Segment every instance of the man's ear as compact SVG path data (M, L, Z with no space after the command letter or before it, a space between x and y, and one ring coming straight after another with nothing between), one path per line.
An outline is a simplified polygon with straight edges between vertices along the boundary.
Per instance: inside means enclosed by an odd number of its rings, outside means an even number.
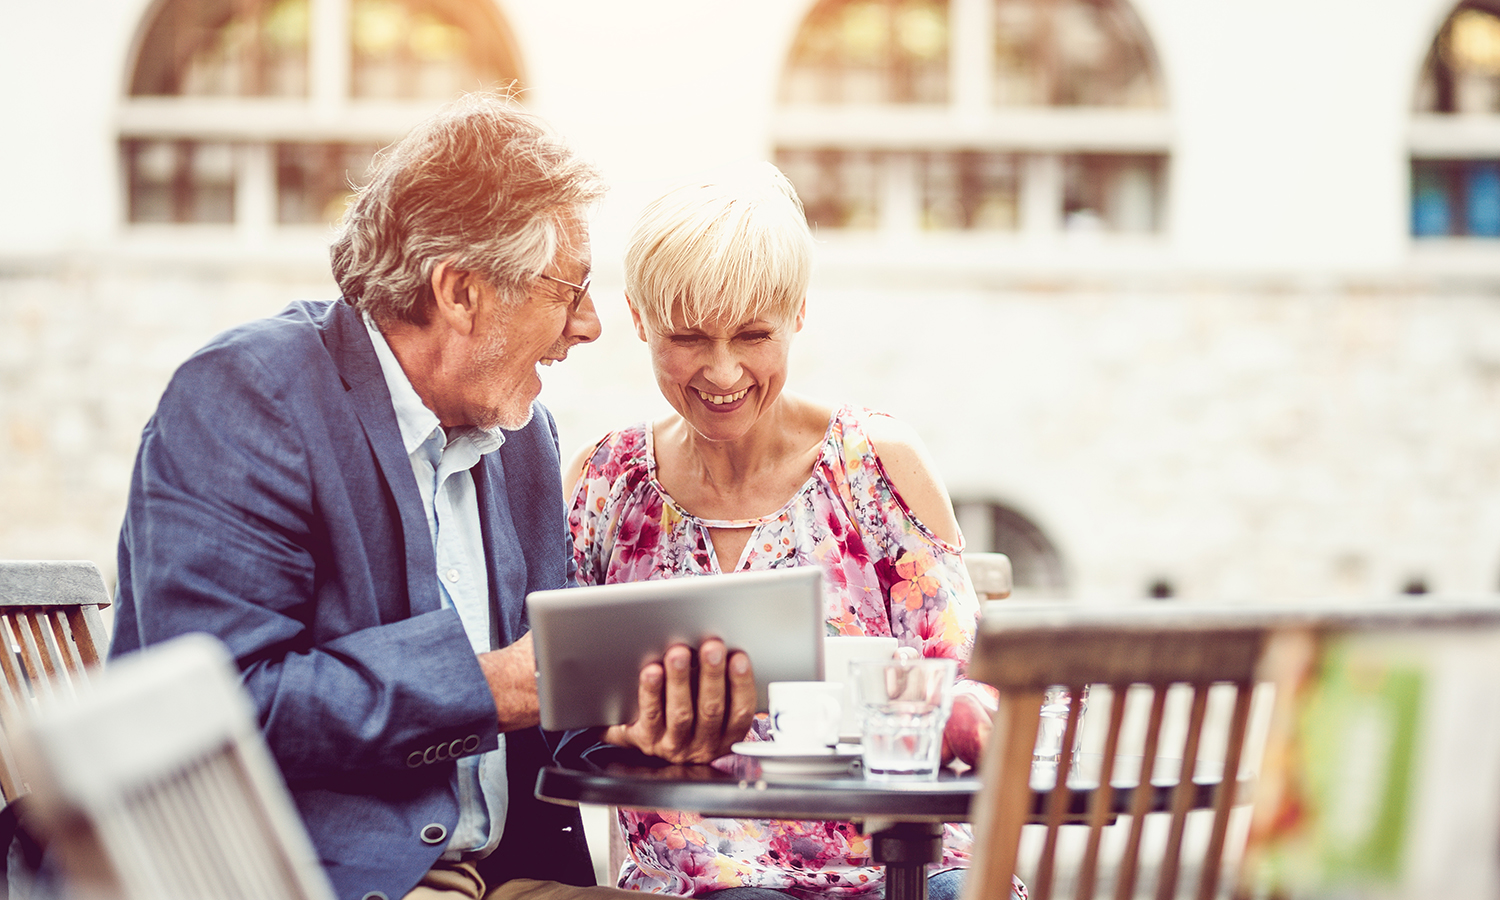
M795 319L795 332L800 332L803 328L805 322L806 312L806 298L804 297L799 306Z
M436 316L465 335L471 332L477 318L480 288L479 281L472 273L455 267L447 259L436 264L432 270L431 281Z
M644 321L633 300L626 293L625 297L639 339L645 343L648 339Z

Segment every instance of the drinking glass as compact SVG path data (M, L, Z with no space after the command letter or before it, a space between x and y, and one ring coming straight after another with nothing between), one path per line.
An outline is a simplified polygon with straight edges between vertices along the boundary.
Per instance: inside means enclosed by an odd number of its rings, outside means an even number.
M952 688L956 674L955 660L929 658L907 659L896 658L887 660L856 660L849 664L862 717L862 754L864 774L867 779L890 781L936 779L940 764L943 731L952 705Z

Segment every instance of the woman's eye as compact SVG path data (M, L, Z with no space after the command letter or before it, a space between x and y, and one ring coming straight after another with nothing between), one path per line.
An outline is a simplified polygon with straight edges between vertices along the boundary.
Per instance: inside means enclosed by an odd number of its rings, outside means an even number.
M748 332L737 336L740 340L748 342L758 342L768 340L773 336L768 332Z
M699 343L704 339L699 335L672 335L668 338L672 343L682 345L693 345Z

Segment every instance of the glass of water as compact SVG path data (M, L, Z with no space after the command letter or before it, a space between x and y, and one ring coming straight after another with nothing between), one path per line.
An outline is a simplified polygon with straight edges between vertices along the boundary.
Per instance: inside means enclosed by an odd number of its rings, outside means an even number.
M930 658L906 659L899 658L884 660L859 660L849 663L862 720L862 752L864 775L869 780L935 780L940 766L943 731L951 708L956 670L955 660Z
M1062 754L1068 713L1074 699L1073 694L1064 687L1054 685L1045 691L1036 743L1033 755L1033 762L1057 764ZM1081 743L1083 717L1087 707L1089 687L1085 686L1076 699L1079 704L1078 723L1075 727L1074 739L1070 750L1075 759Z

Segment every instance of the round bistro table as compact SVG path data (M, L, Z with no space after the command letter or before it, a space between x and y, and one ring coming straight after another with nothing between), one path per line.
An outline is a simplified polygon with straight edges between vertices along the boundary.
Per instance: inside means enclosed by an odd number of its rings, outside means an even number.
M926 865L941 860L941 824L967 821L981 782L975 775L944 768L936 780L895 782L866 780L858 774L765 778L757 760L734 755L712 765L650 766L632 762L586 763L576 768L550 767L540 771L535 793L540 799L567 804L585 803L638 808L688 811L712 817L844 821L855 821L872 840L872 859L886 868L886 900L926 900ZM1097 783L1102 757L1080 753L1069 786L1072 795L1068 817L1082 821ZM1179 761L1159 758L1156 770L1171 784L1152 784L1151 812L1168 810ZM1221 773L1201 764L1195 774L1195 808L1210 807ZM1112 806L1118 815L1128 812L1137 785L1115 781ZM1056 770L1043 763L1033 767L1032 786L1038 791L1050 789ZM1044 794L1038 794L1034 816L1042 822ZM1139 770L1121 764L1128 758L1120 757L1116 769Z

